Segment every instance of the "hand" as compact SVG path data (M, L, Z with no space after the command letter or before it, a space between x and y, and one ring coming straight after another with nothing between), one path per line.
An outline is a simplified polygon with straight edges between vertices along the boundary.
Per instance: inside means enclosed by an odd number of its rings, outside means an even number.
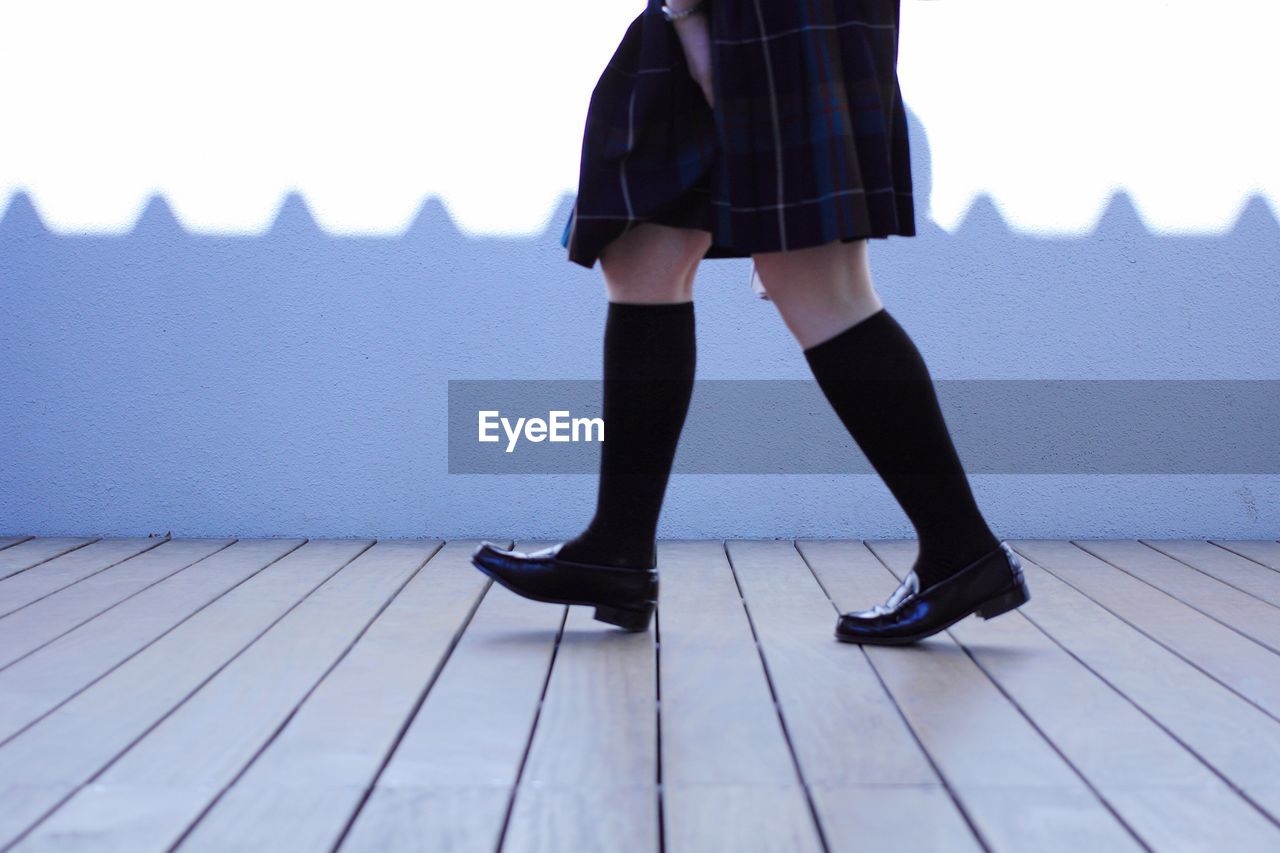
M681 43L689 70L693 78L702 90L709 105L714 108L714 92L712 82L711 47L708 15L704 10L672 22Z

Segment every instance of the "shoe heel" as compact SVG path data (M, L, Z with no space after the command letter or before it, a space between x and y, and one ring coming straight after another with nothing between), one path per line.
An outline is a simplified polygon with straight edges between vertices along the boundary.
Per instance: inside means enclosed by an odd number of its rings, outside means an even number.
M1031 598L1025 582L1019 581L1009 590L985 602L975 611L976 615L985 620L991 619L1023 605Z
M599 606L595 609L593 619L617 626L632 632L639 632L647 630L656 606L650 604L642 610L634 610L615 607Z

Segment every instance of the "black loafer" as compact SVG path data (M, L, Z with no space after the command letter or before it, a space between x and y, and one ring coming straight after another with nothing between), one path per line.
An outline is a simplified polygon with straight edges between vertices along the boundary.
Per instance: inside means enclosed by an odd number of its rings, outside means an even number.
M641 569L573 562L559 559L557 553L564 543L528 553L504 548L485 540L472 554L471 561L481 571L509 590L529 599L551 603L595 606L594 619L636 632L647 630L656 607L658 592L658 577L656 568Z
M916 573L910 572L886 603L867 610L843 614L838 620L834 636L841 641L863 644L902 645L913 643L939 632L971 614L990 619L1020 606L1031 599L1018 557L1003 540L998 547L951 576L922 591Z

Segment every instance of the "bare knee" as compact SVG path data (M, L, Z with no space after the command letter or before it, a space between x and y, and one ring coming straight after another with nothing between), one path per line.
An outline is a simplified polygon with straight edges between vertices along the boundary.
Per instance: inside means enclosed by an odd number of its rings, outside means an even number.
M693 229L678 228L657 223L642 222L637 224L604 247L600 256L609 301L640 303L649 302L683 302L691 300L694 274L711 241L711 233Z
M846 242L839 241L793 251L752 254L758 273L769 296L791 331L805 348L831 336L884 307L872 282L868 253L868 240Z
M847 242L836 241L818 246L789 251L752 254L752 258L761 279L770 296L792 296L826 300L868 301L876 297L870 270L867 239Z

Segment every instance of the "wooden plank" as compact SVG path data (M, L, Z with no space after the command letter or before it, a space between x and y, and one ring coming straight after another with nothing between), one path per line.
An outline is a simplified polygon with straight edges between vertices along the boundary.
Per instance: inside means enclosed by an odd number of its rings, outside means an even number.
M110 567L17 610L0 620L0 670L5 667L136 594L231 544L232 539L181 539L173 540ZM67 556L82 554L102 543L96 543ZM44 573L33 573L26 577L36 577Z
M1020 540L1009 544L1105 607L1114 614L1150 636L1275 717L1280 715L1280 657L1213 619L1191 608L1169 595L1115 568L1071 543L1057 540Z
M60 590L71 587L112 567L126 562L137 555L160 548L170 540L141 538L103 539L53 558L39 565L36 569L15 575L0 585L0 617L9 615Z
M8 537L0 538L0 550L6 549L14 545L28 540L33 537L27 536L15 536L13 537Z
M654 630L634 634L593 620L591 607L569 607L525 764L517 786L503 850L562 850L658 851L659 845L657 766L657 685Z
M96 541L96 539L77 537L35 537L0 551L0 580L7 579ZM6 600L0 597L0 611L8 611L9 607L3 606ZM0 584L0 591L7 590L8 584Z
M928 759L860 647L836 642L831 634L838 613L791 541L734 541L727 545L733 569L740 584L793 747L820 816L827 842L834 849L976 850L981 849L964 816ZM662 648L667 646L664 630Z
M1280 570L1280 541L1270 540L1241 540L1230 539L1226 540L1209 540L1214 544L1274 570Z
M47 716L0 747L0 845L8 842L32 825L134 743L315 588L370 545L369 541L311 541L299 547L297 540L261 540L257 553L274 546L283 556L177 626Z
M1141 849L1137 842L1078 775L945 632L911 647L865 646L866 653L950 789L956 796L990 850L1018 850ZM886 600L898 581L867 547L855 542L803 539L796 544L841 612L862 609Z
M749 621L722 543L714 541L663 541L659 543L660 586L659 627L661 719L661 755L665 848L669 853L725 849L821 850L819 833L791 753Z
M1273 605L1280 606L1280 573L1255 561L1201 540L1141 540L1147 545L1204 573Z
M1151 848L1158 850L1246 850L1280 849L1280 829L1201 761L1121 694L1068 654L1022 614L1016 612L989 622L966 618L949 630L1007 695ZM873 549L900 579L910 570L916 551L914 543L898 542L873 544Z
M567 608L525 599L496 584L490 584L474 616L378 778L376 784L341 845L340 851L464 851L497 849L508 807L529 743ZM546 543L521 543L522 548L535 549Z
M58 847L70 842L97 850L134 851L168 849L271 740L323 677L343 658L388 603L440 547L440 543L388 539L369 548L318 587L145 735L30 833L18 849Z
M0 671L0 745L105 674L235 586L303 543L299 540L252 540L238 542L135 596Z
M510 785L474 785L450 784L379 786L359 814L355 826L340 850L382 851L438 853L467 853L471 851L495 849L507 811ZM521 733L527 738L528 729Z
M1080 540L1076 545L1094 556L1166 593L1276 652L1280 652L1280 609L1168 556L1145 543L1132 540Z
M182 851L221 851L253 848L286 851L332 850L345 831L432 680L448 658L489 582L469 564L469 554L479 542L451 541L424 566L308 698L287 725L182 841ZM462 717L478 727L480 718Z
M1280 798L1280 784L1272 783L1272 784L1259 786L1250 790L1249 794L1255 803L1274 818L1280 819Z
M1280 765L1280 722L1126 622L1116 618L1107 609L1036 564L1030 554L1019 551L1033 599L1018 611L1080 662L1138 706L1181 743L1258 804L1265 801L1269 789L1280 785L1274 769ZM1280 808L1267 808L1273 818L1280 821Z

